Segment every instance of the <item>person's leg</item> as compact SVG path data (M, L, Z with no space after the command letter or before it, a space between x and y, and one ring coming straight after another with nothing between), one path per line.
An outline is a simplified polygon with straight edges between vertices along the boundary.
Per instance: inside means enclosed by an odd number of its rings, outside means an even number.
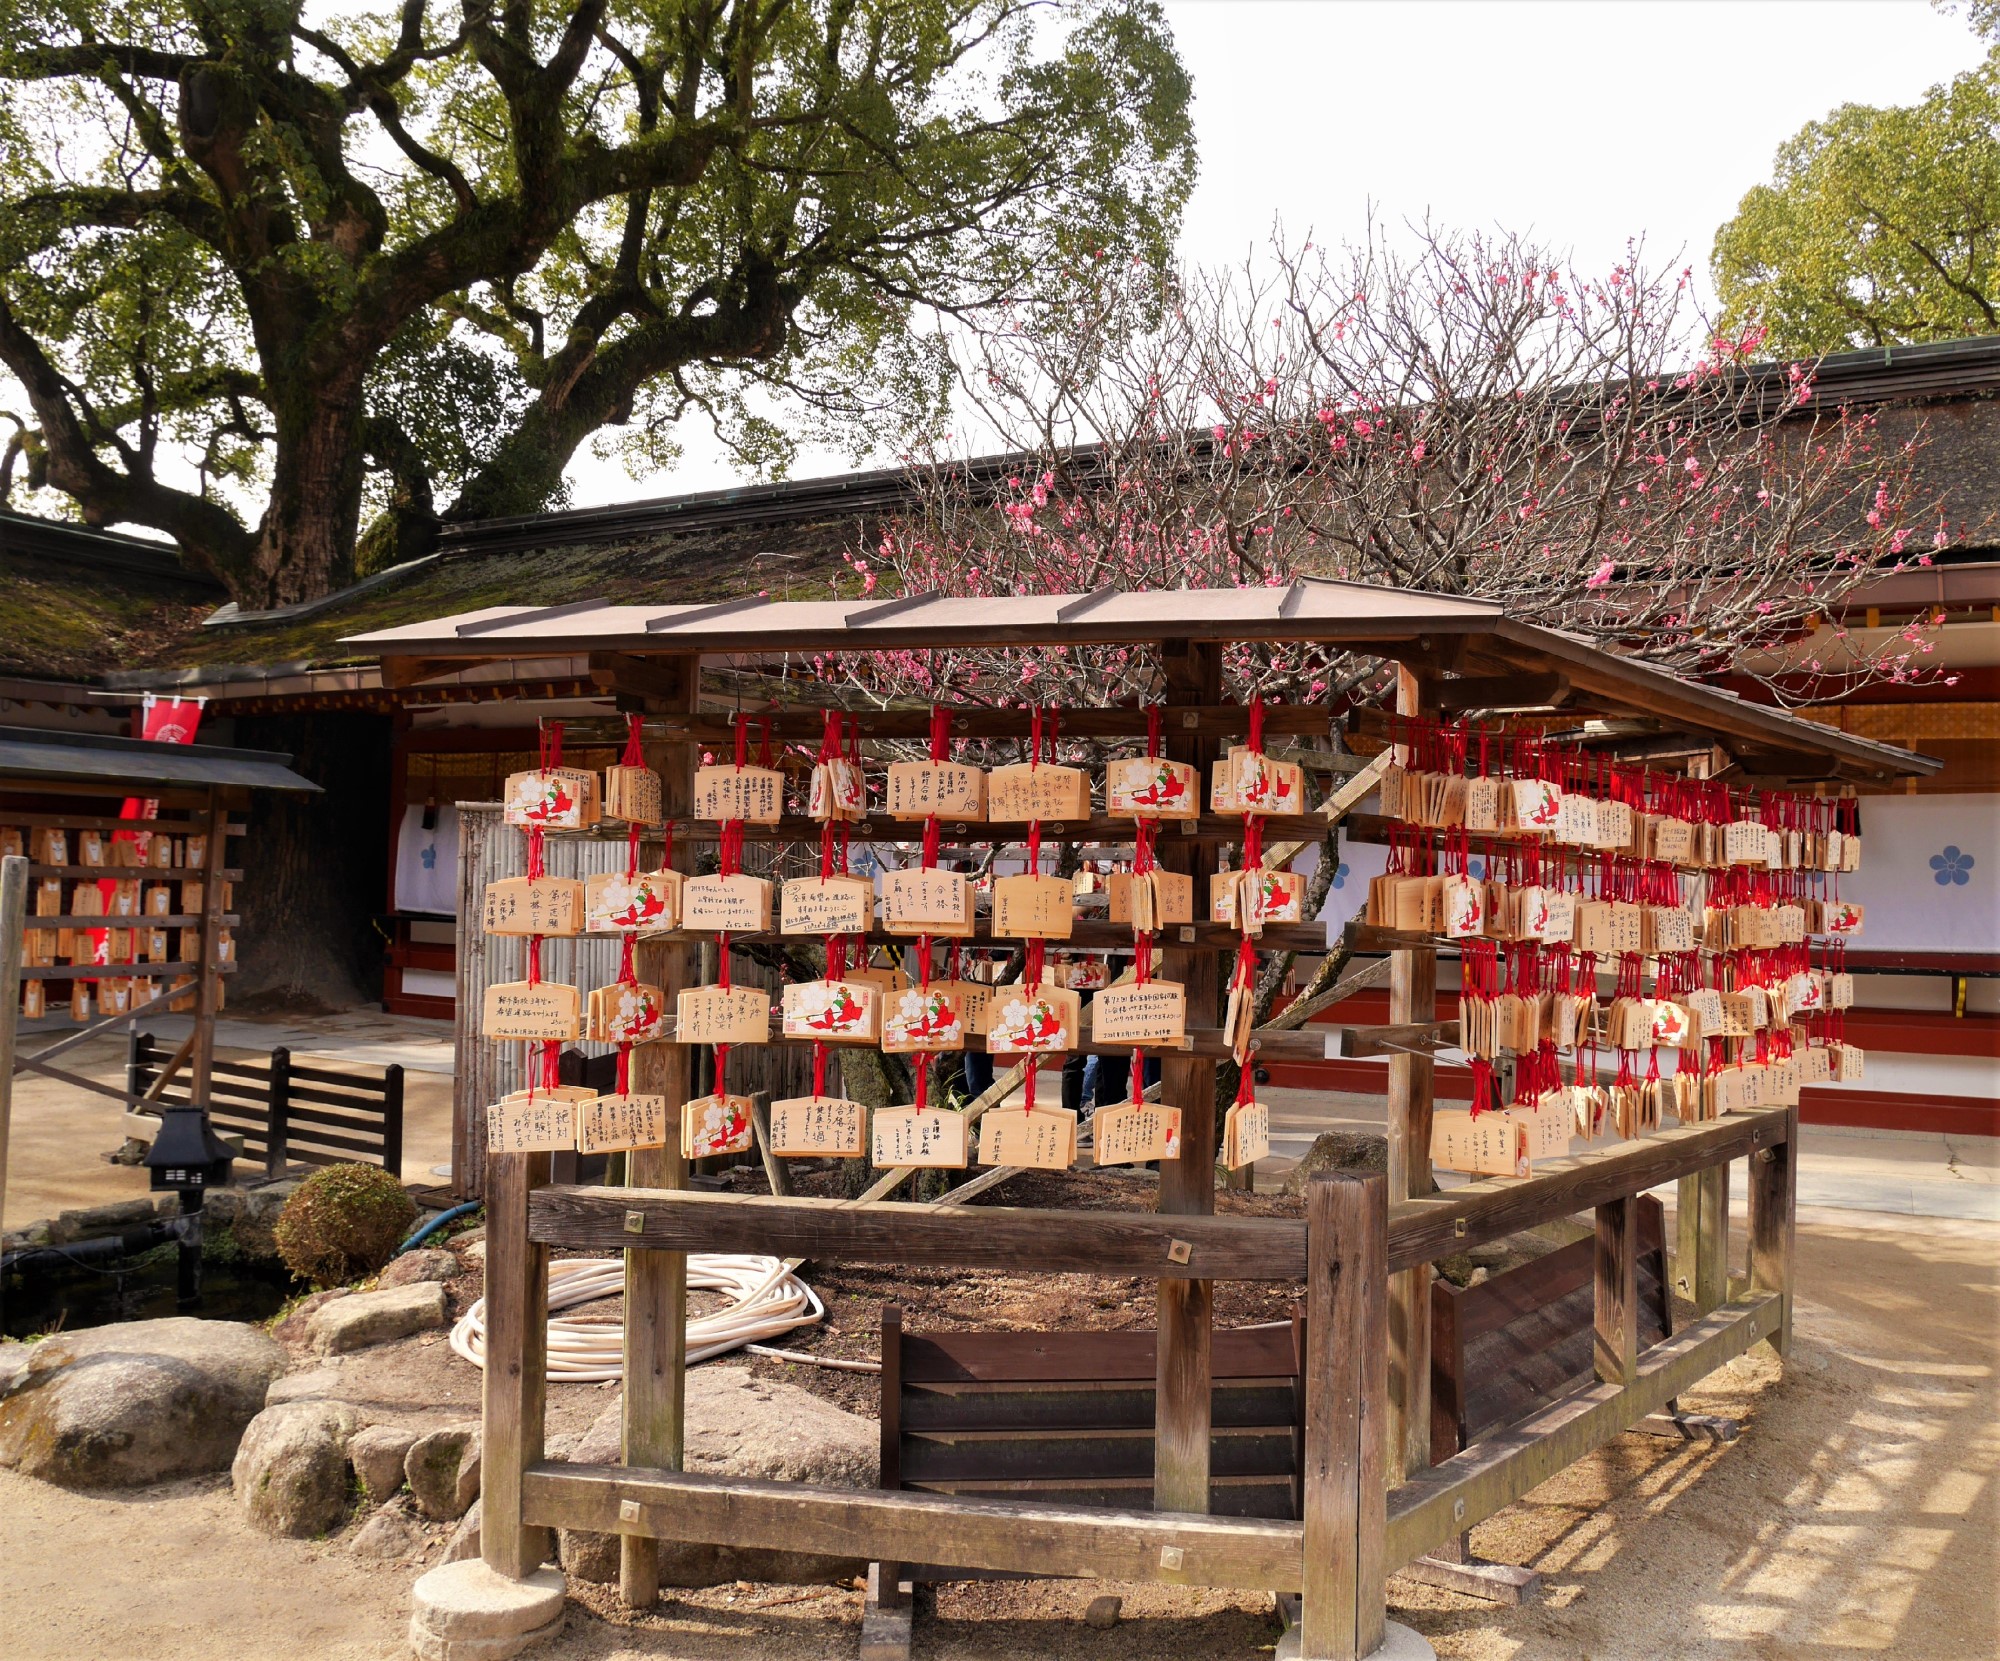
M962 1053L962 1072L968 1100L975 1099L991 1087L994 1075L992 1058L985 1052L968 1050Z
M1087 1058L1081 1055L1072 1055L1065 1060L1061 1073L1060 1094L1061 1106L1067 1111L1080 1113L1083 1096L1083 1080L1084 1064Z

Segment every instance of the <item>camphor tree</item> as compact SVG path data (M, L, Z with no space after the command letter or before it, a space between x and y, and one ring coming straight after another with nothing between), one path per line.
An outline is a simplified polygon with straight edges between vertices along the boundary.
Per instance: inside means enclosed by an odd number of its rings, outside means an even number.
M2000 9L1983 0L1969 8L1974 29L1992 45L1985 63L1933 88L1914 106L1880 108L1847 103L1803 127L1778 150L1771 182L1753 187L1715 238L1711 270L1732 327L1761 323L1777 351L1807 355L1851 348L1936 341L2000 331Z
M749 461L779 467L801 437L870 435L937 404L949 381L923 317L1031 298L1039 276L1105 248L1160 260L1194 173L1188 84L1153 0L470 0L371 13L278 0L0 0L0 360L20 401L0 480L64 491L88 522L156 527L253 607L321 595L363 569L422 552L442 522L537 510L561 499L563 471L578 446L609 424L642 460L671 460L677 420L701 414Z

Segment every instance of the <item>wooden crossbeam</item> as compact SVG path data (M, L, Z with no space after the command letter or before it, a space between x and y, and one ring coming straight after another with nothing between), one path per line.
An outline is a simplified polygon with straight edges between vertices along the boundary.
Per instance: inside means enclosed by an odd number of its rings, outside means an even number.
M826 1555L1050 1576L1270 1590L1295 1590L1302 1577L1302 1525L1294 1522L991 1501L904 1491L862 1490L623 1467L550 1462L530 1465L521 1484L525 1521L539 1526L728 1544L738 1548L796 1550L803 1539Z

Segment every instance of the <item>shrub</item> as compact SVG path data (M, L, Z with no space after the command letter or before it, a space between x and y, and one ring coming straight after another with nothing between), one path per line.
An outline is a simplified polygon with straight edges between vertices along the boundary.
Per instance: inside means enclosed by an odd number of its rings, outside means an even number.
M294 1274L321 1287L339 1285L376 1272L388 1262L416 1219L417 1209L397 1178L377 1166L350 1164L322 1168L307 1178L288 1200L273 1230L281 1258Z

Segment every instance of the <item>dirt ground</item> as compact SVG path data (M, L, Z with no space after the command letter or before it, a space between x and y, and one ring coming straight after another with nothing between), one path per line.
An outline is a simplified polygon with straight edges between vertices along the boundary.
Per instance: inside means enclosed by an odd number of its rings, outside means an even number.
M2000 1581L1996 1583L2000 1226L1812 1210L1800 1219L1797 1343L1789 1366L1746 1357L1683 1399L1686 1407L1741 1417L1745 1434L1733 1447L1689 1446L1628 1434L1475 1531L1476 1551L1541 1571L1545 1596L1527 1609L1499 1609L1395 1579L1390 1612L1462 1661L1608 1661L1745 1657L1774 1661L1892 1652L1902 1661L1949 1661L2000 1654ZM241 1524L224 1477L103 1496L72 1494L0 1472L0 1654L18 1661L385 1661L401 1657L413 1564L361 1562L340 1541L272 1541ZM1219 1661L1266 1652L1278 1633L1269 1598L1072 1582L947 1587L920 1600L916 1654L930 1658ZM735 1586L673 1596L643 1618L618 1612L605 1588L580 1587L565 1634L536 1653L550 1661L849 1661L855 1652L861 1595L850 1587ZM474 1409L478 1382L437 1340L386 1355L362 1394L458 1418ZM833 1351L872 1354L868 1288L834 1285ZM928 1319L995 1322L1020 1313L976 1286L939 1287ZM1060 1291L1088 1324L1143 1324L1142 1312L1097 1307L1122 1288L1083 1281ZM595 1386L552 1389L551 1433L582 1425L609 1397ZM1124 1621L1112 1631L1090 1630L1079 1618L1090 1597L1109 1589L1125 1597Z

